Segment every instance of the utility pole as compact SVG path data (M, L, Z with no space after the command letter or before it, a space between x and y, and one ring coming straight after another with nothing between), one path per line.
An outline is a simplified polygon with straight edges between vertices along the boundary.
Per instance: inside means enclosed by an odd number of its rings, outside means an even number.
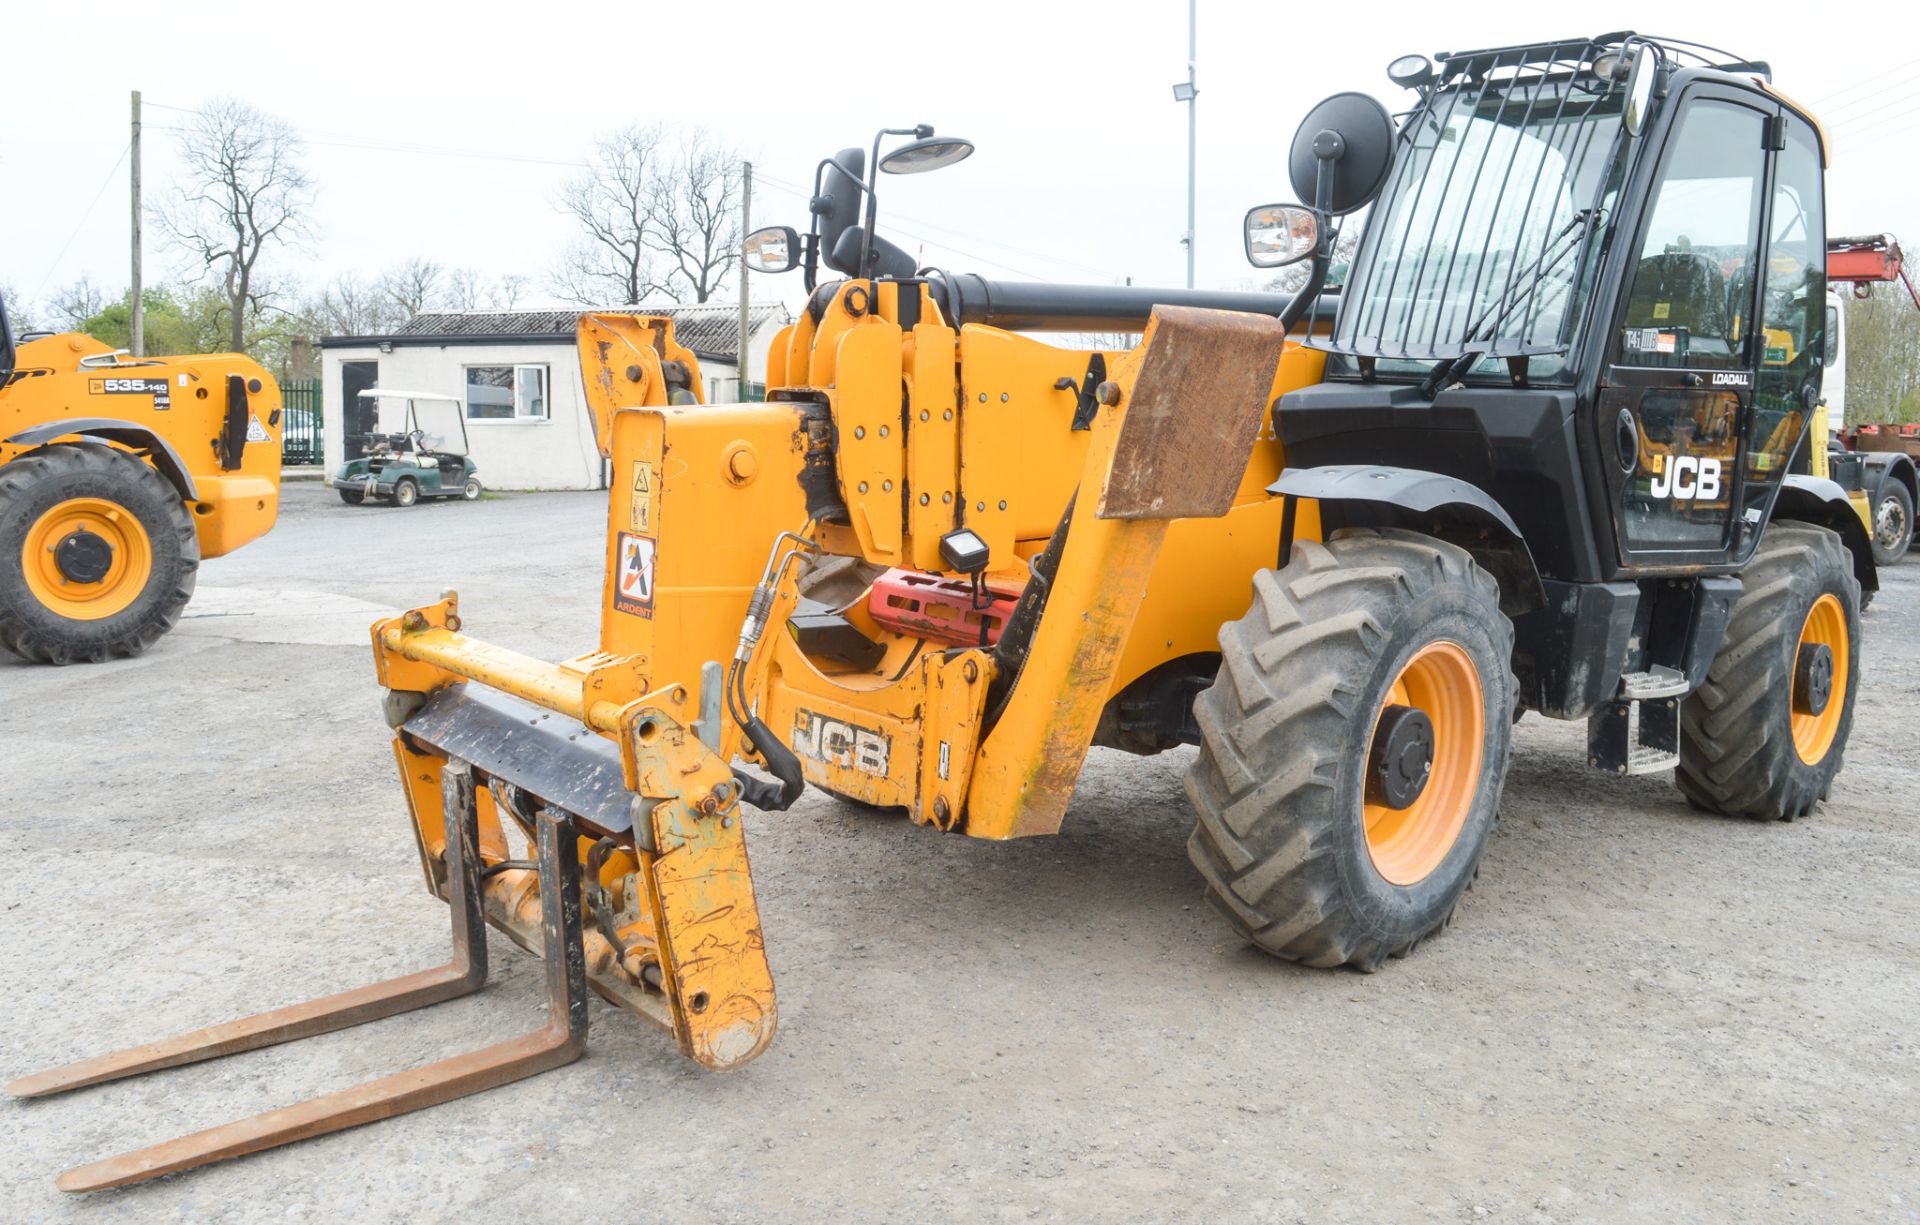
M1196 62L1197 58L1197 0L1189 0L1189 54L1187 80L1173 86L1175 100L1188 106L1187 228L1182 241L1186 249L1186 287L1194 288L1196 212L1195 202L1197 112Z
M143 281L142 276L141 93L135 89L131 95L130 185L131 197L131 324L130 348L133 356L144 357Z
M751 232L750 221L752 178L752 165L750 161L743 161L743 177L740 233L743 246L737 257L739 261L739 302L736 400L744 400L748 374L749 341L750 337L748 269L744 259L744 239Z

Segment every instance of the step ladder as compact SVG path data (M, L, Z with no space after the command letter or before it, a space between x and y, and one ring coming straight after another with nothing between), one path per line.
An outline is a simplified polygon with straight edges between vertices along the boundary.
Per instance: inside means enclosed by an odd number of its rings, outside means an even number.
M1623 674L1617 695L1589 717L1589 765L1620 776L1655 773L1676 767L1679 761L1679 704L1689 690L1686 676L1677 669L1656 665L1646 671Z

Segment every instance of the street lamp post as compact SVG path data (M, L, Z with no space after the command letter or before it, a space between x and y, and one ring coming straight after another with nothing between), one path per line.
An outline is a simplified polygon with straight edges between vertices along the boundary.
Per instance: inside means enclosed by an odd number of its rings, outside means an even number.
M1187 227L1182 242L1186 249L1186 286L1193 289L1195 264L1194 249L1196 221L1195 196L1195 170L1197 119L1197 94L1196 73L1197 43L1197 0L1189 0L1189 54L1187 80L1173 85L1175 101L1188 105Z

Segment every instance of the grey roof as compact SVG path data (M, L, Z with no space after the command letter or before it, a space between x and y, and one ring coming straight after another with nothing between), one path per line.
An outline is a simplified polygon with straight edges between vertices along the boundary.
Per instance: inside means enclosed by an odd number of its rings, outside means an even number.
M387 336L323 338L323 347L368 344L388 339L430 343L432 338L459 339L561 338L572 340L581 314L594 312L577 309L546 309L538 310L422 312ZM640 311L672 317L675 339L702 357L734 363L738 341L738 303L689 305L669 304L595 308L608 311ZM784 303L763 303L749 305L749 327L757 333L764 325L784 326L792 320Z

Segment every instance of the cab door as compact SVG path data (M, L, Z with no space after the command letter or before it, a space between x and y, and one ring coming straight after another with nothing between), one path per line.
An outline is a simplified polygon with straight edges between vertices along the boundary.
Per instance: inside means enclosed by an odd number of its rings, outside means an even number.
M1628 260L1599 392L1596 422L1612 511L1620 566L1630 570L1725 563L1742 550L1743 477L1760 357L1754 310L1766 219L1772 140L1777 140L1779 108L1761 95L1723 86L1695 86L1681 96Z

